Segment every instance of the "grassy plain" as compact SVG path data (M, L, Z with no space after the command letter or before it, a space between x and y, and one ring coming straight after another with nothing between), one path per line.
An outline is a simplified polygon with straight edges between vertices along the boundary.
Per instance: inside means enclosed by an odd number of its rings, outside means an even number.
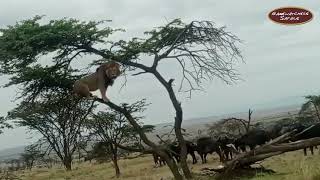
M316 150L314 155L303 156L302 150L298 151L287 153L267 159L262 164L264 167L272 169L277 172L274 174L263 174L258 172L253 176L239 178L241 179L264 180L320 180L320 156L318 150ZM97 164L84 162L86 163L75 164L74 168L71 172L67 172L61 167L56 167L51 169L41 168L30 171L22 171L17 174L21 179L30 180L64 180L68 179L73 180L110 180L115 179L112 163ZM122 180L168 180L173 178L169 170L166 166L160 167L154 167L153 161L151 156L148 155L133 159L124 159L119 162L122 175L119 179ZM214 167L219 164L217 156L209 156L208 163L204 164L199 163L195 165L192 165L190 159L189 162L191 170L196 174L195 179L203 180L212 179L214 178L199 175L203 167Z

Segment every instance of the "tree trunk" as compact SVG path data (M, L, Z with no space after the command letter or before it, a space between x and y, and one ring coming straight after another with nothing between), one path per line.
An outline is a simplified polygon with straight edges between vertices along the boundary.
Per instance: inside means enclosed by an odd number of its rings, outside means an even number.
M183 180L183 176L180 173L177 165L173 159L169 157L166 153L162 152L160 153L159 153L165 160L174 177L175 180Z
M246 129L247 134L250 130L251 120L251 117L253 112L250 108L248 114L248 121Z
M115 170L116 176L118 179L120 176L120 169L118 165L117 155L113 155L113 158L112 158Z
M63 163L67 171L71 171L72 169L72 158L68 156L65 156L64 161L63 159Z
M118 177L119 179L121 172L120 174L120 169L118 165L118 160L117 147L113 147L113 146L111 143L110 145L113 156L112 154L112 159L114 166L117 179Z
M315 103L313 103L314 107L315 108L317 117L319 122L320 122L320 115L318 107Z
M154 75L160 82L165 88L167 91L173 106L176 112L174 128L175 128L175 133L181 149L180 160L181 167L184 174L187 179L191 179L192 177L191 171L189 169L186 161L187 157L187 154L186 143L183 136L181 131L181 127L183 119L183 111L181 105L181 104L177 99L173 89L172 86L173 79L171 79L167 82L161 75L158 71L155 71L151 73L155 74Z
M183 172L187 180L188 179L192 179L192 175L191 172L188 167L187 162L187 150L186 143L182 134L181 129L182 122L183 118L183 112L181 106L181 105L177 100L171 87L168 91L171 99L176 111L175 124L175 133L177 138L180 145L181 150L180 159L180 164Z
M78 162L80 163L81 162L81 158L82 156L80 147L78 147Z
M125 115L125 116L129 122L135 129L138 133L143 142L152 148L152 150L158 153L164 157L166 161L176 180L182 180L183 178L183 177L178 170L178 169L175 163L171 162L173 160L169 160L172 159L163 151L161 151L159 150L157 145L148 139L146 135L143 131L140 126L134 119L128 111L124 108L120 107L113 103L109 101L110 102L106 102L99 98L95 98L95 100L102 103L107 105L111 108ZM186 177L189 175L185 173ZM191 175L191 173L189 173L190 177Z
M183 172L187 180L188 179L192 179L192 175L191 172L188 167L187 162L187 152L185 140L183 139L182 134L179 142L179 137L178 139L180 146L181 150L180 159L180 164ZM181 134L181 129L180 132Z

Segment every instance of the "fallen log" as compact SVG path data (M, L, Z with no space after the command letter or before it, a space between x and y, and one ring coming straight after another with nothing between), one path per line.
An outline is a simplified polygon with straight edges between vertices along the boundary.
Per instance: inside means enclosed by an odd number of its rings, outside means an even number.
M292 135L295 135L296 131L297 130L293 130L293 131L288 132L274 139L267 143L267 145L276 144L277 144L289 141L290 140Z
M217 172L216 169L207 168L203 168L201 169L201 173L200 175L208 177L209 176L211 176L215 178L213 179L220 180L228 180L241 179L241 177L247 177L245 178L255 177L257 172L264 173L272 174L276 172L271 169L267 169L262 166L258 167L248 167L240 169L239 169L228 174L224 174L222 175Z
M282 143L278 144L278 142L282 142L283 139L285 139L291 135L293 133L289 133L287 134L282 136L278 138L276 139L278 140L267 144L245 153L242 153L237 156L233 159L229 161L225 162L223 166L216 169L216 172L224 174L226 173L226 174L238 169L248 168L250 165L263 160L269 158L273 156L279 155L286 152L295 151L301 149L307 148L308 147L320 145L320 137L313 138L309 139L286 143ZM211 170L215 171L215 168Z

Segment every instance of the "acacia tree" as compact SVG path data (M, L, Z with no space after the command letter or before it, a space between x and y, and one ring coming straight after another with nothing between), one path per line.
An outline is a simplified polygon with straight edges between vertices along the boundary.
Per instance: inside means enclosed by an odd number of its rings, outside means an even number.
M27 168L30 170L33 168L35 162L41 158L42 156L43 158L43 154L39 149L39 148L37 144L32 144L28 146L26 146L24 151L21 155L21 158Z
M236 118L234 117L223 119L215 123L214 123L210 126L209 127L208 132L209 130L209 134L216 134L223 133L237 135L242 135L249 132L251 128L250 127L252 126L251 121L252 123L251 119L253 111L250 109L249 108L248 115L248 119Z
M12 128L12 126L8 123L7 123L5 118L4 117L0 117L0 134L4 133L3 132L3 129L8 128Z
M119 147L129 150L131 149L131 147L143 149L140 139L137 134L134 128L127 122L125 117L123 114L111 109L106 111L101 111L95 114L94 113L88 122L87 120L87 127L91 134L98 137L102 141L97 144L98 148L94 148L98 156L106 156L109 152L115 168L116 177L120 177L120 169L118 165L119 151ZM127 108L130 113L133 114L140 112L144 110L145 102L144 100L135 103L131 105ZM147 125L142 127L144 132L148 132L152 130L153 126ZM135 116L135 121L139 121L142 117Z
M310 116L308 115L315 116L319 122L320 120L320 96L312 95L308 95L310 96L305 96L306 101L307 100L302 106L300 110L299 114L305 116Z
M22 95L23 99L31 100L48 91L54 91L60 87L70 86L70 80L74 79L71 61L84 54L98 55L104 59L92 63L98 64L110 59L121 63L126 71L134 72L133 75L150 74L163 86L169 97L175 110L174 129L181 148L181 167L186 178L191 179L191 174L186 162L186 146L181 129L183 118L183 111L181 105L176 96L177 91L191 92L202 88L202 83L207 80L211 80L216 77L229 84L239 79L238 75L233 66L235 62L242 58L237 44L240 40L234 35L226 31L225 27L217 28L211 21L193 21L187 25L177 18L165 25L146 32L146 38L133 38L128 41L121 40L113 42L107 37L120 30L107 27L104 21L96 22L82 22L72 19L52 20L48 23L39 23L40 16L32 19L20 22L1 30L2 34L0 38L0 64L2 73L12 75L11 80L7 86L14 85L24 85ZM164 158L176 179L182 179L183 175L178 171L177 166L163 149L148 139L143 130L125 107L121 107L111 102L107 102L109 107L123 114L139 134L144 143ZM158 68L165 59L173 65L179 65L182 79L177 89L173 87L174 77L167 79ZM49 65L45 66L41 65L39 58L49 53L54 53L55 55ZM151 63L143 64L140 58L143 54L153 58ZM32 74L28 78L24 76ZM39 76L41 74L45 77Z
M89 114L94 106L92 102L84 101L67 94L61 94L61 96L52 95L48 95L42 98L42 101L26 102L22 102L19 106L8 113L8 118L14 120L17 125L26 127L41 134L63 163L67 170L71 170L73 155L77 149L79 141L79 137L82 130L83 124Z
M219 137L222 135L224 135L232 137L237 137L245 133L246 131L246 130L241 122L236 120L230 119L225 119L209 124L207 131L210 136L218 138Z

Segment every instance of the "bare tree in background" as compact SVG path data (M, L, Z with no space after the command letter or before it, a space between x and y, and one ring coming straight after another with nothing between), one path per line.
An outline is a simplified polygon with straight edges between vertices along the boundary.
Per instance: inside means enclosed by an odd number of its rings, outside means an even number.
M312 95L308 95L310 96L305 96L306 101L307 100L302 106L300 110L299 115L302 116L308 117L309 116L313 116L317 118L318 122L320 122L320 96Z
M210 125L209 124L208 133L212 136L216 136L221 134L225 134L231 136L237 136L245 134L249 132L251 128L252 124L252 114L253 112L250 108L248 111L248 119L236 118L234 117L223 119Z

